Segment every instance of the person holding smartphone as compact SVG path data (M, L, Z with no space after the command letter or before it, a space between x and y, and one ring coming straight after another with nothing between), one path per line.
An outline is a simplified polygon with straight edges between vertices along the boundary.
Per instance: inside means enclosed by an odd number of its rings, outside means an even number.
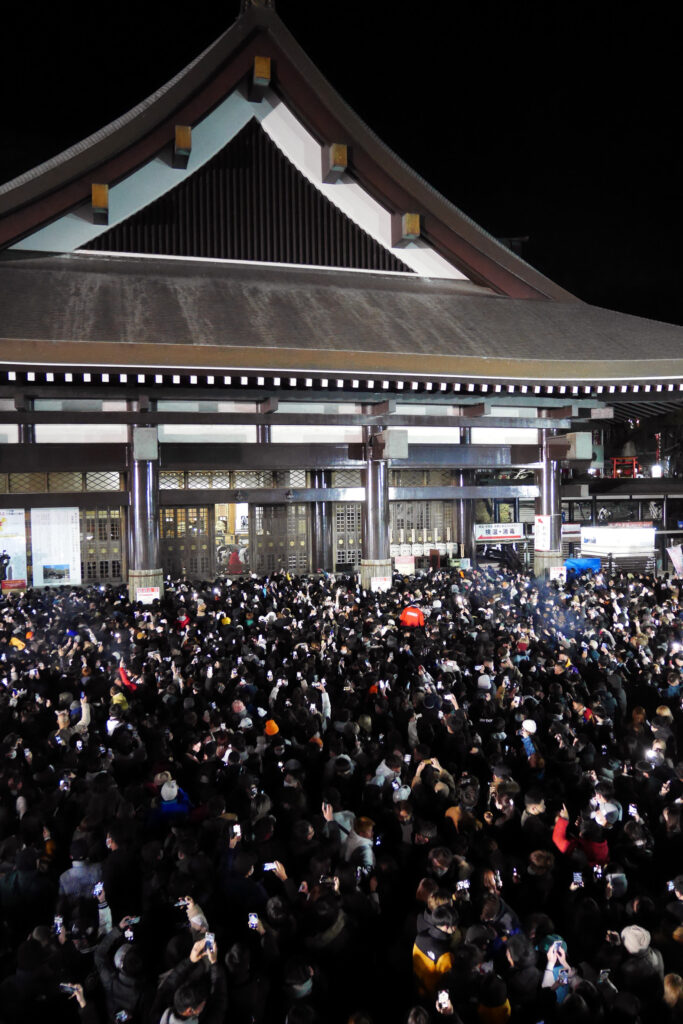
M570 990L570 982L576 972L567 962L567 945L559 935L551 935L546 938L547 945L547 961L542 980L542 988L553 988L558 1003L563 1002Z

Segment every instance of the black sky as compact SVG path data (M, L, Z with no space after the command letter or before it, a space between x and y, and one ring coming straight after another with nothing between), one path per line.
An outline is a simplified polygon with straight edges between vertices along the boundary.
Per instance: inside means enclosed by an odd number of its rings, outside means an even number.
M368 125L421 175L496 237L529 236L522 255L534 266L588 302L683 325L681 234L682 157L681 134L681 14L662 5L645 21L641 5L483 2L474 5L430 0L404 5L356 0L333 4L310 0L277 0L278 13L314 62ZM231 24L239 9L238 0L177 8L153 0L99 7L80 3L24 7L5 20L2 74L3 106L0 181L8 180L108 123L167 81Z

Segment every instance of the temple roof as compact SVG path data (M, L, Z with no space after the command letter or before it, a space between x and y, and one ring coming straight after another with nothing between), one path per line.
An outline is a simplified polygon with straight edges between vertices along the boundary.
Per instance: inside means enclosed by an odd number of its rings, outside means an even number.
M282 102L303 129L323 147L342 142L349 151L348 181L360 186L364 194L395 218L409 212L420 216L421 238L417 244L429 247L447 265L468 279L500 294L523 298L549 298L565 302L575 301L573 296L535 270L458 210L385 146L338 95L299 46L272 8L252 6L213 44L168 83L128 113L68 150L0 187L0 248L20 245L28 249L70 251L69 243L60 244L59 232L52 231L46 244L35 242L36 234L73 212L82 220L89 208L92 183L107 183L113 191L154 161L162 171L178 123L199 132L219 106L229 98L249 102L253 116L262 116L261 100L248 94L255 57L270 57L272 74L268 95L275 104ZM157 197L140 190L133 201L139 209ZM441 276L433 261L426 264L425 276Z
M683 377L682 329L576 302L532 301L497 296L466 281L435 281L404 273L381 273L249 263L81 253L55 256L6 253L0 261L3 317L0 326L0 359L7 365L194 368L199 370L337 373L369 375L396 374L421 377L521 381L665 381Z

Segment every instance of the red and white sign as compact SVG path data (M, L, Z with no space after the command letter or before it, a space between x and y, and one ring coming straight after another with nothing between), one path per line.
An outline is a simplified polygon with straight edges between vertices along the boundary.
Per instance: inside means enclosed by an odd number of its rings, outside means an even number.
M551 528L552 516L548 515L536 515L534 518L535 529L534 538L534 549L537 551L551 551Z
M0 587L2 592L6 592L16 590L27 590L27 581L24 579L10 579L0 581Z
M394 558L394 566L396 571L404 575L414 575L415 571L415 557L412 555L399 555Z
M146 604L152 604L155 600L159 600L161 595L159 587L138 587L136 590L136 601Z

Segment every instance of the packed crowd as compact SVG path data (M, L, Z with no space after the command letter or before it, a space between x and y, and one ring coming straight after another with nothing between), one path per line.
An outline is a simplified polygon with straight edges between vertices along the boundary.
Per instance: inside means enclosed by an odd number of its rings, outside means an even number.
M161 603L133 606L124 592L106 588L42 590L2 598L0 617L0 1022L272 1024L501 1023L683 1021L683 805L681 600L679 581L638 575L586 576L550 584L501 569L435 571L418 579L395 577L391 591L365 593L353 579L272 577L169 584Z

